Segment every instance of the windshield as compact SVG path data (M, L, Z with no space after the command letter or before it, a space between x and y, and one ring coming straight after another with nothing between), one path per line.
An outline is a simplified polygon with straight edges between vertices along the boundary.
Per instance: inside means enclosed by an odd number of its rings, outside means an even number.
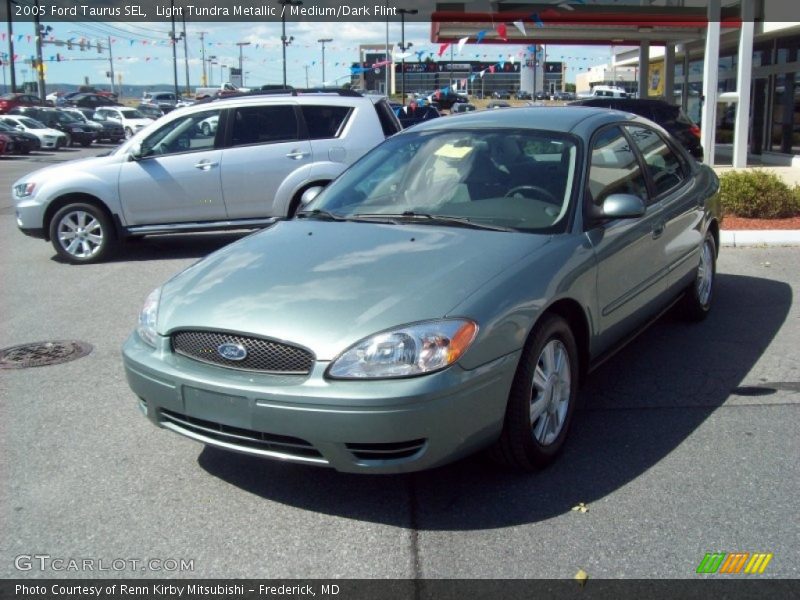
M89 121L82 112L78 111L77 112L73 111L63 111L62 114L66 114L70 117L76 121L87 122Z
M74 116L70 113L60 112L55 112L51 114L53 114L58 122L63 123L72 123L81 122L78 118Z
M439 224L446 220L490 227L542 232L565 231L576 168L576 145L571 137L553 132L526 130L452 130L424 132L393 137L369 153L329 186L302 211L307 216L318 214L336 218L366 218L401 223L405 219L420 218L431 224Z
M119 112L122 114L124 118L129 119L136 119L147 118L141 113L135 109L119 110Z

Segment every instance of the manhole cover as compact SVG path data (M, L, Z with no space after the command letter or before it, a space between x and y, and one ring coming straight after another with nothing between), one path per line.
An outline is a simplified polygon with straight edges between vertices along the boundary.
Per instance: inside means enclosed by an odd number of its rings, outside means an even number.
M69 340L49 341L24 344L0 350L0 369L17 369L58 364L72 361L87 355L92 351L93 347L85 342Z

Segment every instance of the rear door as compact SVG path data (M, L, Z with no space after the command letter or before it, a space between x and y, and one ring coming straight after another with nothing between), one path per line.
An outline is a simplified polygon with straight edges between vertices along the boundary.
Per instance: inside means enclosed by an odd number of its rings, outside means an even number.
M667 288L678 285L695 271L699 263L699 250L702 239L703 197L699 190L693 188L688 164L678 152L673 149L658 131L643 125L632 125L624 127L641 152L656 201L662 205L661 225L663 233L659 240L659 252L668 271Z
M617 193L632 194L641 198L646 206L646 214L640 218L607 220L589 231L589 239L593 242L597 259L597 281L598 311L602 333L599 350L634 330L657 311L657 301L663 292L665 270L661 256L660 242L661 206L650 196L640 160L619 126L612 126L601 130L592 141L586 202L600 205L609 195Z
M142 142L143 157L138 160L122 163L119 177L119 193L124 214L128 225L161 224L223 220L227 216L221 188L220 165L222 151L215 135L204 136L197 125L203 120L220 114L220 109L216 108L172 119L151 133Z
M311 144L300 126L301 121L297 103L287 99L283 102L258 105L240 106L229 109L228 122L228 131L222 156L222 188L229 219L260 218L285 215L290 198L285 195L277 197L279 189L285 183L284 190L306 180L312 164Z

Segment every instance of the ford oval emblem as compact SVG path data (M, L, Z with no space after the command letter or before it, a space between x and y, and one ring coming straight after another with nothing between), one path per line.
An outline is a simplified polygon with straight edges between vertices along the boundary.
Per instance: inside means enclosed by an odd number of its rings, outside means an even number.
M226 360L237 361L243 361L247 356L247 351L243 345L238 343L224 343L219 345L217 349L219 355Z

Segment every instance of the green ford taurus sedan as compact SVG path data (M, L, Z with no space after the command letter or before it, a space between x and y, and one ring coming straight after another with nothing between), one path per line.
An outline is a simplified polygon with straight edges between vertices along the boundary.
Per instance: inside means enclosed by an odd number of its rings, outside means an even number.
M566 441L581 379L612 352L677 301L689 319L702 320L712 304L719 231L715 194L719 183L712 170L695 162L665 131L647 120L627 113L584 107L532 107L438 119L396 135L370 152L289 219L223 248L166 282L147 298L136 329L124 345L124 369L142 410L154 424L209 445L254 455L363 473L405 472L435 467L484 448L514 468L533 470L552 462Z

